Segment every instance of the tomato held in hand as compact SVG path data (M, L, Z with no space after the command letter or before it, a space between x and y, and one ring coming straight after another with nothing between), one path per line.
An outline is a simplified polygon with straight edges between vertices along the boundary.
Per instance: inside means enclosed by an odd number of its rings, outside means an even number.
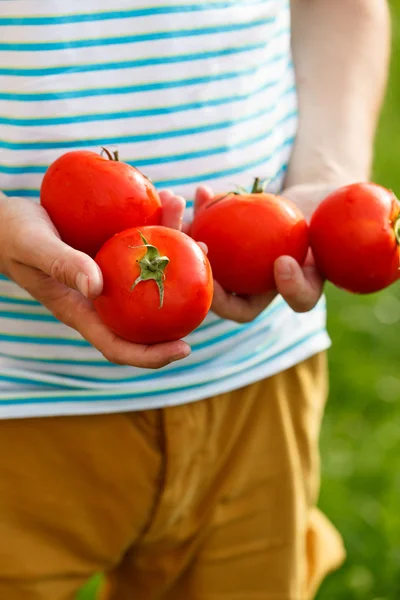
M107 158L90 151L72 151L61 156L48 169L43 180L40 194L41 204L45 208L64 242L77 249L94 256L103 244L115 234L130 227L146 225L157 225L161 223L161 202L156 190L150 181L137 169L123 162L119 162L117 152L112 155L106 150Z
M128 341L144 344L153 344L181 339L195 329L203 320L210 309L213 293L213 280L210 264L203 250L187 235L179 231L160 226L151 226L138 229L132 228L115 235L103 245L96 257L96 261L102 270L104 281L103 293L94 303L95 308L103 321L111 330Z
M300 264L304 263L308 248L308 227L300 210L288 199L264 192L260 182L256 179L251 193L242 192L238 193L234 192L218 195L207 202L197 211L189 234L197 241L204 242L208 248L208 255L212 268L214 277L226 291L242 295L253 295L265 293L276 289L274 277L274 262L279 256L286 255L294 257Z
M399 278L400 255L399 251L400 233L400 204L394 194L381 186L371 183L356 183L338 189L322 201L313 214L310 225L310 241L316 265L322 275L337 286L355 293L372 293L387 287Z

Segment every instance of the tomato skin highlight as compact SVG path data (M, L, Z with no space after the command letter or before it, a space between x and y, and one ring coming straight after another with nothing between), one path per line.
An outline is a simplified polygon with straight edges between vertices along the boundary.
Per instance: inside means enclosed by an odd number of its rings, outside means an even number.
M130 227L142 225L157 225L161 223L161 203L158 193L150 181L138 170L126 163L108 159L94 152L86 151L72 151L63 155L51 164L44 176L40 193L41 204L46 210L64 242L94 257L102 245L115 234Z
M394 227L400 211L400 203L391 191L372 183L357 183L340 188L324 199L313 214L310 224L310 242L317 268L323 276L337 286L353 293L364 294L376 292L389 286L399 278L400 255Z
M226 291L242 295L255 295L265 293L276 289L274 277L274 262L280 255L290 255L303 265L308 249L308 227L300 210L289 200L272 194L264 193L238 194L220 194L205 204L197 211L189 234L197 241L204 242L208 248L208 255L215 278Z
M134 343L151 344L178 340L186 336L202 322L210 309L213 293L213 280L210 264L203 250L187 235L179 231L159 226L132 228L115 235L102 246L95 259L103 273L104 285L102 295L94 301L95 308L104 323L119 336ZM147 254L139 230L148 243L156 247L162 256L167 256L170 260L164 271L164 297L161 309L159 290L154 280L141 281L132 289L134 283L140 274L139 261Z

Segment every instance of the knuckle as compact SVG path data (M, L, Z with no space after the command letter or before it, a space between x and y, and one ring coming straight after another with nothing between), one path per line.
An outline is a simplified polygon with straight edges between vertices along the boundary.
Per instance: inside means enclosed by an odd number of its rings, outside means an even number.
M65 257L57 257L52 260L49 271L50 276L55 279L67 285L68 285L68 266Z
M49 269L49 275L54 279L66 285L71 288L76 288L76 283L75 279L78 272L86 272L90 259L83 254L73 251L67 252L56 257L51 261Z

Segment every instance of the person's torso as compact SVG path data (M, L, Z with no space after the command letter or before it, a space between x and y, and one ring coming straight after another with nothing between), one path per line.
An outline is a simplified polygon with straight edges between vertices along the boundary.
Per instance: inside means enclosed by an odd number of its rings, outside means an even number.
M297 119L294 75L290 52L289 6L287 0L183 1L156 2L81 0L2 0L0 20L0 188L8 195L22 195L38 202L41 180L48 165L65 151L82 148L99 151L101 146L118 149L121 159L141 169L159 188L168 187L187 198L190 211L196 185L207 184L218 193L238 185L249 187L255 175L270 178L269 190L280 191L296 131ZM240 386L277 371L328 345L323 305L307 315L296 315L279 299L253 323L241 325L211 315L188 339L193 351L189 359L156 372L111 365L75 331L56 321L47 311L13 283L0 278L0 397L5 414L52 414L70 412L97 412L154 406L199 398Z

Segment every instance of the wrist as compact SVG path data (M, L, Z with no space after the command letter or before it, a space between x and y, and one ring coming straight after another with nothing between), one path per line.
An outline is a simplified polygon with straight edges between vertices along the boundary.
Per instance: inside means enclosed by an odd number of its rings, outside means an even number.
M285 187L303 184L325 184L338 187L360 181L366 181L370 178L373 152L373 142L367 142L361 147L360 143L352 144L350 140L344 144L339 145L315 144L303 143L298 137L289 164L285 182Z

